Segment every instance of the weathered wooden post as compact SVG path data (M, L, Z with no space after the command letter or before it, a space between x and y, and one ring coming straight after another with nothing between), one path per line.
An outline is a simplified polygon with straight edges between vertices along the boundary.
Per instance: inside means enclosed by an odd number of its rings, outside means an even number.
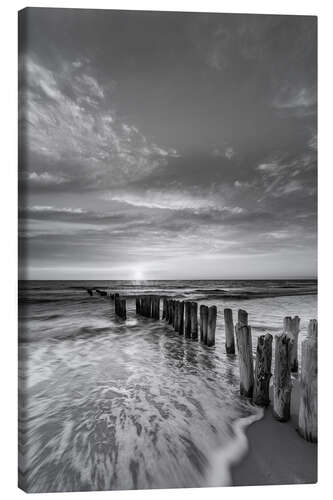
M152 305L153 299L152 301L153 297L150 295L149 294L148 305L148 317L152 318Z
M284 332L290 337L292 341L291 354L291 372L297 373L298 369L298 338L300 329L299 324L300 326L300 319L297 315L294 318L290 317L285 317L283 322Z
M187 301L185 301L184 307L185 311L184 316L184 333L186 338L191 338L191 302Z
M115 307L115 314L118 315L119 311L119 294L117 293L115 293L115 303L114 301Z
M172 324L173 320L173 305L174 307L173 301L174 300L170 299L169 304L169 318L168 323L171 324Z
M224 311L225 334L225 343L226 353L229 354L235 354L234 328L233 320L233 316L232 309L226 308Z
M203 310L205 306L204 305L200 305L199 311L200 319L200 342L203 343L204 343L203 338L204 337L203 330Z
M237 344L239 359L240 383L240 394L245 397L251 398L253 394L254 379L253 366L252 341L251 331L251 327L247 325L241 324L238 322L235 327Z
M198 304L195 302L191 302L191 336L192 340L197 340L198 338L198 321L197 314Z
M155 316L156 302L155 297L156 296L152 295L150 297L151 305L150 312L150 316L153 320Z
M290 416L290 405L292 384L291 383L291 358L292 342L289 336L285 334L275 335L275 361L273 383L274 390L273 391L273 413L276 419L283 422L289 420Z
M184 301L181 301L179 305L179 329L178 331L180 335L183 335L184 333Z
M165 297L163 297L163 304L162 315L162 319L166 319L167 302L167 298Z
M254 403L259 406L268 406L270 401L269 396L269 386L271 375L272 347L272 342L273 338L271 334L264 335L260 335L258 338L255 365L253 400Z
M176 329L178 313L178 300L175 300L174 305L174 309L173 320L172 325L174 330Z
M169 304L170 300L168 297L166 300L166 313L165 320L168 324L169 318Z
M206 345L207 345L208 325L208 312L209 310L208 306L204 305L203 304L202 311L202 343Z
M152 305L151 312L151 317L154 319L159 319L159 296L154 295L152 296L151 297L151 301Z
M248 324L248 315L247 311L240 309L238 311L238 325L241 326L247 326Z
M151 319L152 318L152 314L153 300L153 296L151 295L149 295L148 306L148 315Z
M300 394L300 402L298 426L299 433L308 441L313 442L317 442L317 437L318 433L317 428L317 382L318 360L317 329L317 320L313 319L309 322L307 338L302 342L301 363Z
M120 302L121 306L120 317L125 320L126 320L126 299L121 299Z
M92 289L87 289L88 294L91 296L93 295L93 293Z
M215 344L215 333L216 327L217 309L215 305L214 305L208 308L208 323L207 336L207 340L206 342L208 347L214 346Z
M175 330L175 328L177 320L177 300L174 300L173 307L173 320L172 325Z
M175 331L179 332L180 318L180 301L177 300L176 303L176 309L175 326Z
M160 321L160 296L157 296L156 303L156 320Z

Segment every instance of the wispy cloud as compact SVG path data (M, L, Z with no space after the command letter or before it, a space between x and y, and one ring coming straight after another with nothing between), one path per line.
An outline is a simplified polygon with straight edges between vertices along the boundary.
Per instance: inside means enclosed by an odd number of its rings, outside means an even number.
M25 141L30 151L37 159L31 166L28 162L28 177L31 182L31 186L46 185L62 187L63 184L70 184L78 181L87 187L99 189L142 177L167 162L168 157L178 156L177 150L163 147L141 134L137 127L121 118L111 103L113 82L108 82L106 87L88 72L89 68L84 61L75 61L71 64L64 64L58 72L49 70L32 58L28 58L26 62L27 86L21 90L21 122L24 127Z
M316 105L317 100L315 88L309 88L305 87L301 88L296 88L290 85L286 85L280 89L278 93L273 102L273 106L279 108L310 108Z
M197 192L181 191L160 191L151 189L140 193L133 194L129 192L114 194L109 195L111 200L128 204L133 206L177 211L181 210L202 211L213 209L223 212L237 214L243 213L244 209L238 206L231 207L225 204L222 196L214 192L206 193L197 190Z

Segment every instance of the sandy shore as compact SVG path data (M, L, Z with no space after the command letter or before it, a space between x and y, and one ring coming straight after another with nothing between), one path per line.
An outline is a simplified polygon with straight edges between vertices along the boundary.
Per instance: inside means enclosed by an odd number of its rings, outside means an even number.
M273 418L271 406L265 410L265 415L263 419L252 424L246 431L249 442L249 450L242 462L232 468L232 483L237 486L256 485L273 485L284 484L313 483L317 482L317 445L306 441L296 432L299 401L298 381L294 379L292 392L291 409L291 421L282 424Z

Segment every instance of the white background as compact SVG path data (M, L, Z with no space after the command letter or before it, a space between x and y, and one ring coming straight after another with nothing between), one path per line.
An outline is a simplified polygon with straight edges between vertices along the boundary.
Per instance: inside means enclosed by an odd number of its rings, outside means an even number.
M8 0L1 5L0 47L1 51L0 67L1 103L0 124L1 128L0 171L1 258L0 341L0 381L1 385L0 400L0 496L5 499L22 498L25 494L17 488L17 246L17 22L17 11L27 6L54 7L134 9L141 10L165 10L318 15L319 37L319 259L319 479L318 485L193 489L57 494L56 498L102 498L111 497L116 500L167 499L177 500L189 498L194 499L206 496L213 500L223 497L228 499L277 498L300 497L307 499L331 497L333 489L332 444L333 412L333 384L333 324L331 320L333 304L332 282L333 194L332 158L333 140L333 108L332 103L333 95L333 3L328 0L313 1L301 0L278 1L238 0L221 1L205 0L147 0L71 1L25 2ZM45 494L30 495L41 500L51 497Z

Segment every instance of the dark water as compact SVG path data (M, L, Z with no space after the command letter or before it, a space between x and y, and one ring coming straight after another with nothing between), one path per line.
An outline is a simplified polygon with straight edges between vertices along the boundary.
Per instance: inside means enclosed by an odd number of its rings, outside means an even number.
M298 314L301 318L301 340L305 333L308 320L317 317L317 282L312 280L286 281L157 281L141 282L119 281L33 281L20 283L19 300L20 482L31 492L114 489L189 487L224 484L229 483L228 465L239 455L244 440L239 425L259 416L260 412L238 396L238 361L224 354L223 307L232 307L235 315L238 308L246 308L254 337L266 330L275 334L280 330L284 316ZM214 304L218 307L216 346L209 348L183 338L164 323L136 316L133 296L138 293L159 293L185 299L191 298L208 305ZM86 291L90 286L121 293L128 298L128 318L126 322L115 318L113 304L109 297L89 296Z

